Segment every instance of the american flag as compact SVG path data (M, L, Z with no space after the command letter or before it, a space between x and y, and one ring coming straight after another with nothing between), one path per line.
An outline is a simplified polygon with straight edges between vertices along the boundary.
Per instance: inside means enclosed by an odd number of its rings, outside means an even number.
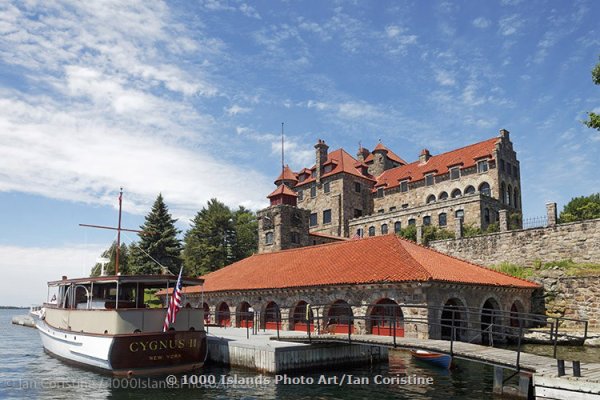
M171 323L175 323L177 312L182 308L181 306L182 284L181 280L182 276L182 271L183 267L181 267L177 282L170 300L166 317L164 323L163 328L163 332L166 332L168 330Z

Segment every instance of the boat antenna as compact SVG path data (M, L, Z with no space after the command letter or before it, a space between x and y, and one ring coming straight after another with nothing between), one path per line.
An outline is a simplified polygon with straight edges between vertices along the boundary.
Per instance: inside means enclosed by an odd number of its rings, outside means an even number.
M123 189L121 186L118 199L119 201L119 205L118 224L117 228L113 227L85 224L79 224L79 226L86 227L97 228L102 229L117 230L116 256L115 261L115 275L119 275L119 268L120 246L120 237L121 231L125 231L138 233L142 233L144 231L121 228L122 212L122 201Z

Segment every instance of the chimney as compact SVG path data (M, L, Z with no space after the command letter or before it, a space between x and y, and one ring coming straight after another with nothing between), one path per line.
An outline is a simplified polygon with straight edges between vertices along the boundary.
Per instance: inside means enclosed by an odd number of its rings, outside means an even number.
M510 141L510 135L509 137L510 132L508 130L504 129L500 129L500 138L504 139L508 141Z
M317 183L321 183L321 177L323 170L323 165L327 161L328 147L323 140L319 139L315 145L316 153L316 179Z
M422 164L427 162L431 157L431 155L428 149L423 149L420 154L419 159Z
M368 149L361 146L357 154L357 160L360 162L364 162L370 153L370 152Z

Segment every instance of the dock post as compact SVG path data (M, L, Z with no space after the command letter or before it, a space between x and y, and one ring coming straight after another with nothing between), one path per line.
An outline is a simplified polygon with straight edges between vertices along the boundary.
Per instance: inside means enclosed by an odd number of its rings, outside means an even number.
M575 359L572 363L573 369L573 376L577 377L581 377L580 361L577 360L576 362Z
M503 378L503 368L499 366L494 366L494 372L493 389L493 393L498 394L502 394L503 392L504 383Z
M517 395L522 398L527 399L531 398L530 396L530 392L532 392L532 378L530 374L522 373L520 373L519 378L518 394Z
M557 360L558 376L564 376L565 374L565 365L564 360Z

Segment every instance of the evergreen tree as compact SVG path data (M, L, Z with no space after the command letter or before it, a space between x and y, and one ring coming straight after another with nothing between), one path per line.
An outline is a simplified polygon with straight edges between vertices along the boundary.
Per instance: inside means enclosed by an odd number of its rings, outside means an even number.
M256 217L253 212L242 207L233 212L224 204L216 199L211 199L203 209L199 211L191 222L191 228L186 232L184 240L185 244L183 255L186 274L191 275L201 275L214 271L250 255L257 249L258 238Z
M170 214L161 194L159 194L153 206L151 211L145 218L145 223L141 226L140 239L139 243L130 246L130 251L131 255L130 266L131 271L135 274L158 274L163 272L161 266L166 268L173 274L178 275L182 262L181 254L182 248L181 242L177 237L179 231L175 226L176 219L173 219Z
M101 257L106 258L110 260L104 267L106 275L112 275L115 273L116 255L116 241L114 241L110 247L102 253ZM128 275L130 271L129 270L129 250L126 244L122 243L120 247L119 266L119 272L123 275ZM102 266L100 263L96 263L92 269L90 276L100 276L102 268Z

